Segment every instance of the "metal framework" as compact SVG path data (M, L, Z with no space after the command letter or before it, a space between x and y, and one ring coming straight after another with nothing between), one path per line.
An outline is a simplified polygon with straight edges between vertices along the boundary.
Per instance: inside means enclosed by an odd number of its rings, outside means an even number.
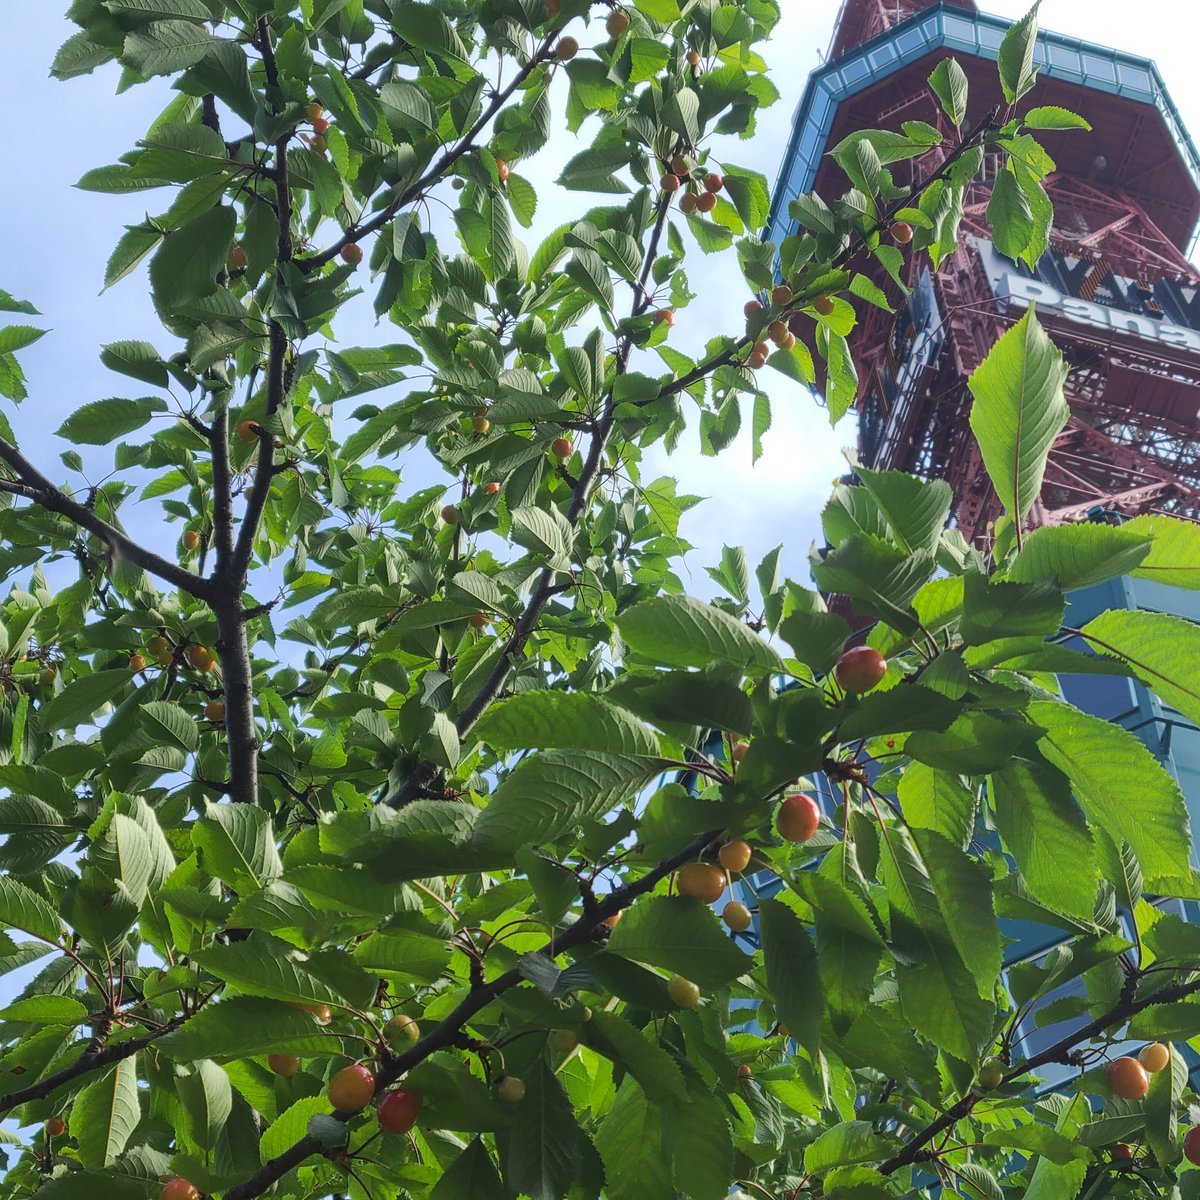
M1166 149L1149 162L1134 163L1133 154L1153 134L1154 110L1133 100L1095 93L1081 84L1071 106L1087 115L1102 107L1085 156L1076 155L1047 182L1056 213L1050 253L1034 274L1009 263L1009 272L1048 281L1092 320L1050 306L1038 313L1071 367L1066 388L1072 417L1052 448L1040 498L1029 518L1032 524L1059 524L1089 517L1166 512L1200 521L1200 277L1185 255L1186 239L1169 237L1146 209L1146 181L1154 177L1154 211L1163 214L1163 175L1178 168L1178 213L1195 212L1197 188L1179 158ZM999 508L968 427L971 398L965 382L1003 331L1025 311L998 288L985 219L993 162L965 199L964 242L932 279L933 314L916 315L911 304L894 318L876 308L864 313L851 346L859 369L860 456L864 463L948 480L955 494L954 517L968 540L986 540ZM896 128L905 118L935 119L936 110L924 81L933 63L927 60L900 71L858 97L839 121ZM933 0L844 0L830 55L840 57L928 8ZM836 168L823 167L818 183L837 188ZM1096 305L1121 317L1107 324L1095 320ZM910 262L910 284L917 284L926 266ZM1158 338L1162 324L1174 341ZM1123 130L1106 141L1108 127Z

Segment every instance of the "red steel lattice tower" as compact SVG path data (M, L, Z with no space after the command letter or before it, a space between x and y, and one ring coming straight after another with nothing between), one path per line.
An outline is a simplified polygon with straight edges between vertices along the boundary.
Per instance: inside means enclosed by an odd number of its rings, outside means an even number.
M1054 104L1087 116L1095 131L1038 133L1056 168L1046 184L1056 209L1049 249L1033 271L1000 256L990 243L985 214L996 164L990 161L967 195L960 248L933 274L924 255L914 255L907 266L912 293L895 315L862 310L851 346L859 374L859 457L864 464L947 479L954 491L954 518L969 541L985 537L999 509L967 424L971 401L965 382L999 335L1035 301L1043 324L1068 360L1070 420L1052 449L1033 525L1161 511L1200 520L1200 277L1187 258L1200 210L1200 161L1152 61L1044 31L1037 42L1039 81L1019 109ZM1001 98L994 60L1008 23L981 13L965 0L844 0L826 64L813 73L801 102L773 205L771 234L777 242L794 230L787 204L804 190L839 196L849 182L825 151L854 130L920 120L938 126L946 142L929 156L892 168L898 184L915 183L952 149L957 135L942 114L926 80L939 60L953 55L968 75L971 97L967 121L980 120Z

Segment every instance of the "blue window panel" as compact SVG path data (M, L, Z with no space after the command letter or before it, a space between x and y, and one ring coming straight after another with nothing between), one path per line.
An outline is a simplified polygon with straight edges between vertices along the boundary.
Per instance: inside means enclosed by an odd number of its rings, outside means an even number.
M1090 81L1102 81L1110 83L1116 83L1116 69L1114 63L1092 54L1084 53L1083 58L1084 67Z

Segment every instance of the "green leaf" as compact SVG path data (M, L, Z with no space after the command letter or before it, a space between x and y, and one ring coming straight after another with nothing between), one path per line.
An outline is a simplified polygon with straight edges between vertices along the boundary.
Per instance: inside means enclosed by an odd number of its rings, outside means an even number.
M1024 636L1051 635L1059 633L1065 609L1065 598L1059 589L1049 584L1023 584L991 581L979 574L969 571L964 577L962 616L959 625L960 635L968 645L986 643L1000 638Z
M121 1061L88 1084L75 1100L71 1110L71 1132L77 1143L80 1160L88 1167L107 1168L122 1153L141 1117L136 1054Z
M85 721L129 686L132 677L127 669L113 669L93 673L72 681L41 710L41 728L48 731L77 726Z
M225 144L218 133L204 125L171 122L157 126L140 144L144 147L133 165L133 174L139 178L160 179L184 182L216 173L232 166L227 156Z
M1148 886L1167 885L1171 879L1189 875L1190 830L1187 810L1177 783L1138 739L1114 723L1078 711L1063 704L1036 700L1029 708L1029 717L1046 731L1039 744L1044 756L1069 778L1075 796L1089 823L1106 831L1116 842L1128 841L1142 865Z
M1023 257L1034 233L1035 223L1030 203L1015 175L1011 171L1003 170L997 176L993 186L987 209L987 219L992 232L992 240L998 252L1016 261Z
M672 1180L676 1188L691 1200L722 1200L728 1193L728 1181L733 1169L733 1144L723 1102L698 1076L690 1075L688 1079L688 1095L685 1102L671 1105L664 1109L664 1147L670 1155Z
M824 997L817 954L807 930L792 910L778 900L759 898L759 927L768 986L773 996L777 1013L795 1038L815 1057L819 1052L824 1005Z
M1006 572L1006 579L1021 583L1047 582L1065 590L1087 587L1134 571L1152 551L1153 540L1147 534L1130 528L1088 522L1057 526L1044 526L1032 532Z
M1096 853L1082 812L1075 803L1067 780L1057 771L1030 763L1015 762L991 776L989 788L997 829L1008 852L1012 855L1028 893L1041 903L1056 911L1090 919L1094 910L1096 891Z
M350 999L314 973L321 960L302 955L292 947L270 936L255 932L242 941L225 945L213 945L194 956L205 968L247 994L281 1001L344 1004Z
M1007 102L1011 105L1033 87L1037 73L1033 61L1038 29L1037 17L1040 4L1038 0L1023 18L1009 27L1002 41L998 56L998 68L1001 85Z
M88 1008L74 997L62 995L39 995L20 999L0 1009L0 1021L75 1027L88 1021Z
M1084 1161L1089 1158L1086 1149L1048 1126L1037 1123L1029 1123L1006 1129L996 1129L988 1131L981 1140L987 1145L1024 1151L1031 1155L1041 1155L1058 1164L1064 1164L1076 1161Z
M94 43L85 30L80 30L67 39L59 48L50 67L50 73L56 79L65 80L89 73L99 66L115 58L115 51L110 47Z
M216 275L225 268L236 227L236 212L231 206L218 206L169 233L150 262L150 277L156 303L161 307L169 310L209 295L216 289Z
M839 739L846 743L870 736L904 733L922 729L942 730L948 727L959 714L961 707L957 702L921 684L907 682L902 686L864 696L851 707L839 726Z
M202 1008L180 1027L159 1040L155 1045L170 1058L185 1062L199 1058L234 1059L258 1054L290 1051L315 1055L327 1052L329 1043L313 1014L279 1001L252 996L233 996Z
M1146 1121L1146 1141L1159 1163L1167 1164L1177 1160L1178 1116L1184 1092L1188 1083L1188 1067L1182 1055L1174 1046L1170 1046L1170 1060L1165 1069L1151 1075L1149 1090L1145 1099Z
M468 53L450 20L433 5L413 3L401 3L391 6L391 22L393 30L405 41L443 59L464 63L468 62Z
M669 1169L669 1157L664 1151L662 1132L663 1108L650 1102L633 1080L627 1077L619 1088L615 1102L603 1118L595 1141L603 1162L605 1174L605 1195L612 1200L644 1200L648 1196L670 1196L674 1191Z
M916 632L917 622L911 610L911 603L919 588L928 580L934 569L933 555L923 551L909 554L881 538L869 535L855 535L848 538L823 557L814 557L811 566L813 578L822 591L847 595L854 601L856 612L880 617L900 632Z
M266 810L246 805L224 805L211 803L206 806L205 815L192 826L192 839L205 871L226 883L241 895L248 895L264 884L281 876L282 868L275 842L270 815Z
M890 907L892 939L898 953L896 971L904 1014L916 1031L947 1052L967 1061L973 1061L991 1034L994 1005L982 997L976 981L962 959L944 917L932 879L911 838L902 828L892 825L883 844L880 863Z
M1044 130L1069 130L1078 129L1090 131L1093 126L1081 116L1061 107L1053 106L1043 106L1030 109L1022 119L1026 128Z
M430 1192L430 1200L507 1200L508 1194L505 1190L498 1172L482 1140L475 1137L442 1174Z
M1125 531L1152 539L1150 552L1142 564L1131 572L1135 577L1155 580L1173 586L1195 590L1200 588L1200 524L1158 514L1146 514L1133 519L1122 527Z
M203 1058L193 1064L190 1073L177 1077L175 1086L187 1117L187 1122L192 1140L203 1150L212 1151L232 1112L232 1086L225 1070L210 1059Z
M674 1059L655 1041L621 1015L601 1011L594 1012L584 1031L588 1045L624 1068L638 1083L651 1101L663 1105L686 1099L687 1090L683 1074Z
M57 435L78 444L101 445L112 443L146 424L155 413L166 411L166 403L156 398L127 399L121 398L110 398L89 403L76 410L58 429Z
M952 499L951 487L943 480L925 481L901 471L873 471L860 466L856 471L863 485L875 501L881 514L888 524L897 543L906 551L935 550L950 510Z
M965 72L954 58L946 58L939 62L930 75L928 81L944 112L954 126L960 128L966 119L968 96L968 82Z
M592 694L551 691L526 692L492 706L473 730L473 735L500 751L519 749L573 749L596 750L614 754L654 756L659 753L658 738L630 713Z
M721 988L750 969L754 963L727 937L713 910L697 901L682 897L655 896L642 900L626 913L609 937L608 948L612 953L685 976L702 988Z
M932 830L961 848L967 847L975 827L976 795L957 775L948 771L940 771L921 762L913 762L907 767L898 785L898 795L905 820L912 827Z
M596 252L580 246L574 253L564 269L566 273L605 313L612 310L614 303L613 285L605 262Z
M130 33L125 40L121 61L144 79L157 75L174 73L185 69L199 62L214 44L214 39L207 29L191 20L166 20L154 22Z
M630 648L651 661L673 666L704 667L715 661L733 664L748 670L782 671L782 661L770 646L738 620L718 608L688 596L663 596L639 602L626 610L617 618L621 636Z
M502 1153L505 1180L509 1189L535 1200L562 1200L581 1173L584 1137L575 1120L573 1107L561 1083L545 1059L541 1057L526 1079L527 1093L521 1102L520 1119L513 1121L506 1134L499 1139L504 1143Z
M0 875L0 927L7 929L17 929L51 943L57 943L62 930L61 920L55 910L47 901L20 882L5 875Z
M969 420L989 475L1008 514L1020 523L1038 497L1050 448L1070 415L1062 392L1068 369L1059 350L1048 340L1031 307L1016 325L1006 331L968 381L974 400Z
M609 808L627 798L663 770L663 761L654 757L608 754L594 750L549 750L524 759L498 786L475 826L474 842L481 847L503 848L537 844L552 840L580 822L601 817Z
M12 325L0 327L0 353L10 353L23 348L39 340L47 331L24 325L19 326Z
M104 289L108 288L131 273L152 250L156 248L165 235L161 229L147 225L130 226L118 242L107 262L104 279Z
M823 1173L837 1167L880 1160L886 1157L893 1140L878 1133L869 1121L854 1121L840 1122L825 1130L804 1149L804 1169L810 1174Z
M138 341L124 341L109 344L103 347L100 356L101 362L110 369L139 380L166 388L169 377L165 366L152 345Z
M1189 620L1168 614L1135 609L1104 612L1082 628L1082 633L1090 646L1100 653L1127 663L1138 678L1167 703L1195 723L1200 721L1200 626Z
M798 659L819 674L825 674L833 667L850 635L850 627L843 618L834 613L796 611L780 622L779 634L790 646Z

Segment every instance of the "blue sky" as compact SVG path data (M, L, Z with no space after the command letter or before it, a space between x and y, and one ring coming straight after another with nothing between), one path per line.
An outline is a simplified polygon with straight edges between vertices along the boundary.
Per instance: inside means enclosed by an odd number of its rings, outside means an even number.
M0 179L0 200L11 236L0 272L0 287L36 303L53 333L23 353L32 395L13 419L24 448L56 476L56 455L67 447L50 434L78 404L111 395L138 395L137 385L103 370L96 356L102 343L140 336L168 348L146 296L144 269L100 297L104 264L124 225L167 206L153 192L117 197L81 192L70 186L87 168L111 162L133 145L168 97L161 83L116 96L114 69L63 84L46 73L56 48L73 29L58 15L66 0L39 0L10 15L7 37L0 46L0 75L6 107L7 170ZM711 589L702 568L717 560L722 542L745 545L752 563L780 541L786 544L784 569L805 580L807 547L818 534L817 513L855 438L849 422L832 431L824 414L800 388L770 371L762 373L774 401L775 419L763 459L752 469L747 438L715 460L699 456L694 432L669 462L656 455L646 469L678 476L682 490L720 498L692 512L683 533L699 547L688 559L688 585L703 593ZM1134 22L1128 7L1105 0L1045 0L1041 15L1045 26L1156 58L1186 123L1200 134L1200 87L1190 38L1169 35L1194 20L1192 5L1179 0L1146 0ZM761 170L773 181L804 79L828 42L838 6L835 0L784 0L785 16L766 54L783 99L762 120L752 143L730 142L719 149L729 161ZM708 260L697 254L689 271L699 299L682 314L671 340L683 350L694 349L716 333L739 330L745 292L731 255ZM589 198L544 186L580 144L562 131L525 171L540 187L540 210L530 241L582 207ZM340 327L348 345L392 338L362 305ZM1005 16L1020 16L1027 0L1000 0L984 6ZM179 530L145 525L170 553Z

